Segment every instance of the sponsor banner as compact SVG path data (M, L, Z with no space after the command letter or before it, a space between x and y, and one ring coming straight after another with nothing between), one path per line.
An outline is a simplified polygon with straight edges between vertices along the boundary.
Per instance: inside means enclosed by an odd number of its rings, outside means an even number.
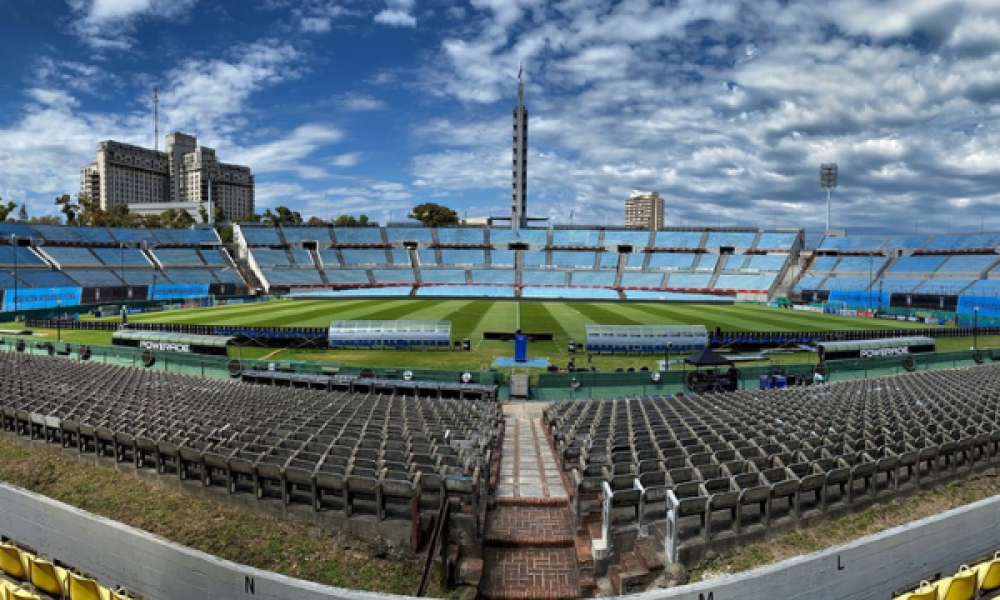
M55 307L60 304L64 306L76 306L81 304L82 294L82 288L53 288L31 289L18 289L16 293L16 304L17 310L23 310ZM15 311L15 293L13 289L8 289L4 295L3 302L3 311Z
M207 296L209 292L209 284L163 284L159 283L151 288L150 299L157 300L164 299L181 298L200 297Z
M162 342L140 341L139 347L142 349L166 351L184 353L190 353L192 352L189 344Z
M812 312L823 312L822 307L806 305L793 305L793 310L796 310Z
M891 293L887 292L880 293L875 291L839 291L835 290L830 292L829 303L843 303L851 307L876 309L879 307L890 307Z
M860 351L861 358L867 358L893 356L908 355L910 350L906 347L892 347L890 348L886 348L864 349Z
M978 306L979 316L994 317L1000 316L1000 298L994 297L970 296L960 296L957 311L958 312L968 316L972 316Z

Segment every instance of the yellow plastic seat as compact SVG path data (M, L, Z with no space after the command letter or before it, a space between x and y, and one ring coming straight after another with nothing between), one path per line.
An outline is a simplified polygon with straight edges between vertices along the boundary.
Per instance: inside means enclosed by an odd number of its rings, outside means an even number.
M1000 589L1000 553L997 553L992 560L986 561L975 567L977 575L977 583L980 593L988 592Z
M61 597L65 595L67 588L67 570L56 566L51 562L43 558L34 556L29 557L30 577L31 584L41 591L52 596Z
M28 571L27 553L22 552L16 545L0 542L0 568L7 576L20 581L27 581L29 576Z
M918 589L913 592L907 593L897 597L895 600L937 600L938 596L937 595L938 591L937 587L926 581L922 581Z
M6 600L43 600L42 596L28 590L21 588L14 588L7 592L7 596Z
M976 572L963 564L958 573L950 577L937 581L938 600L972 600L976 594Z
M69 571L68 578L68 589L67 591L69 600L112 600L112 595L110 591L99 584L94 580Z

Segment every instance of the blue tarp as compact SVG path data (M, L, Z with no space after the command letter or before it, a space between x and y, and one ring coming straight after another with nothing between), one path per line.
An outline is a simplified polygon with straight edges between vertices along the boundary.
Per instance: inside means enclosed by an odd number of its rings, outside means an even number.
M849 308L860 309L869 309L887 308L890 306L891 296L891 292L861 291L835 291L830 292L828 303L845 303Z

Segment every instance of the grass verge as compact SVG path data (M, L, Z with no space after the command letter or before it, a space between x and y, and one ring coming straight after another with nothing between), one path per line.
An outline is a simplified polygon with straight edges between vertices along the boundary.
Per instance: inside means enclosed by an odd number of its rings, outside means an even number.
M420 576L420 566L410 561L377 558L362 542L346 543L307 526L275 519L253 511L223 505L154 481L147 481L112 470L84 464L51 448L28 447L6 440L0 440L0 479L12 484L93 513L149 532L191 548L243 564L323 584L366 591L412 595L416 591ZM443 597L446 593L433 576L428 596Z

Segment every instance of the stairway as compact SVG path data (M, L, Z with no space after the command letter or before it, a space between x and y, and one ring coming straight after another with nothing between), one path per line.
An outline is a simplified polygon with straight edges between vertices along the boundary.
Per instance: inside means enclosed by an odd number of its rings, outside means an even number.
M485 566L479 592L481 597L488 600L570 600L586 595L594 588L593 577L584 577L587 590L581 589L581 579L572 514L560 472L538 416L519 416L507 415L505 419L503 454L497 486L495 505L487 516L484 560Z

